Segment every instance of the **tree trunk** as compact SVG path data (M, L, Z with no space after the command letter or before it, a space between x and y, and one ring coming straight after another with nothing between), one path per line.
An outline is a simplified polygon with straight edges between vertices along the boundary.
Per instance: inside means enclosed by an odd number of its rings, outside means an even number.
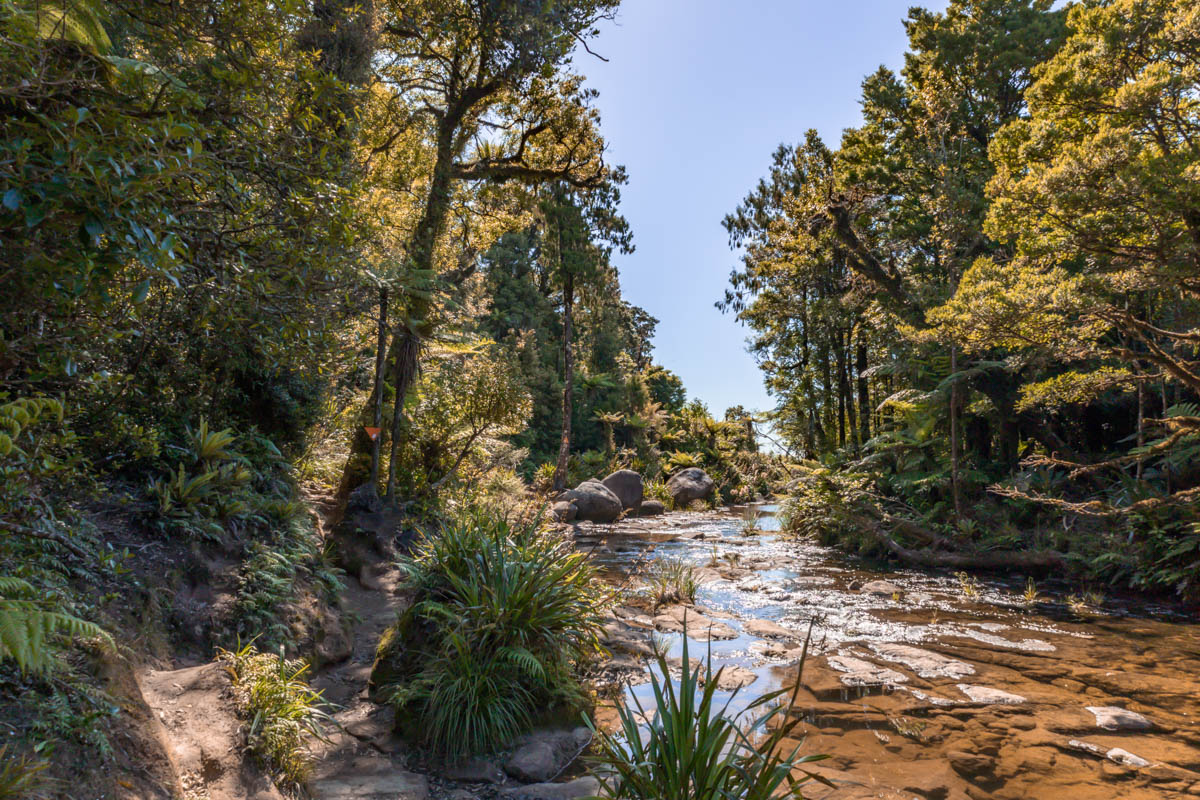
M564 385L562 405L562 422L560 446L552 486L553 491L557 493L565 488L571 441L571 427L574 365L572 344L573 308L573 275L569 272L564 275L563 351L564 373Z
M396 499L396 480L399 445L406 428L405 406L407 397L418 370L419 364L420 338L406 329L397 333L398 341L394 346L395 356L393 374L393 383L395 391L390 437L389 463L386 497L394 506Z
M844 344L841 340L842 336L839 332L839 345L843 355L842 361L841 392L845 398L844 402L847 420L847 439L852 443L855 454L859 453L860 443L855 399L852 389L852 368L850 354L852 342L852 330L848 326L845 331Z
M373 427L377 430L372 440L371 455L370 485L374 491L378 490L380 460L380 451L382 436L383 393L384 373L386 367L388 322L388 303L389 297L388 286L380 286L379 297L379 313L377 333L377 347L373 390L374 404Z
M424 209L407 247L408 261L405 266L412 273L434 275L434 259L436 244L442 233L451 203L455 152L455 134L462 116L460 112L448 115L439 123L434 170ZM418 374L422 335L414 326L428 327L427 315L432 311L431 300L426 296L412 298L405 310L405 317L393 336L393 384L397 402L393 414L391 453L387 496L394 501L395 455L397 451L396 437L401 433L404 401ZM368 478L356 468L372 445L369 438L356 432L338 492L339 499L343 501Z
M962 519L963 512L960 477L958 419L959 383L956 379L951 386L950 401L950 423L951 475L953 501L956 519ZM951 361L950 367L952 375L958 373L957 360L957 349L956 344L951 344Z
M869 379L863 375L868 368L868 352L864 329L860 322L857 345L856 362L857 384L859 408L860 437L863 444L870 440L871 422L871 406L869 390Z

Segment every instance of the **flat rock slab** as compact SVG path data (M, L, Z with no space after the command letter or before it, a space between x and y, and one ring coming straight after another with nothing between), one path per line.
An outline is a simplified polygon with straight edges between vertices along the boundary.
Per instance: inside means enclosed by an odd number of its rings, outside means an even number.
M734 691L748 686L757 680L757 675L751 670L735 665L725 665L718 672L716 676L718 689L725 691ZM701 683L704 683L704 673L700 672Z
M850 656L841 654L827 656L827 661L831 667L844 674L840 678L841 682L847 686L859 687L893 685L908 682L908 677L894 670L874 664L870 662Z
M1091 712L1095 717L1097 727L1110 731L1125 730L1147 730L1153 727L1153 723L1143 715L1120 707L1107 706L1105 707L1087 707L1087 711Z
M389 759L381 758L366 759L357 759L339 774L308 783L308 789L313 800L427 800L430 795L426 776L399 770Z
M990 687L966 684L957 684L957 688L973 702L987 705L1002 704L1008 705L1024 703L1027 699L1023 696Z
M538 783L550 781L569 765L591 740L591 731L584 726L571 730L536 731L521 738L516 742L516 748L504 765L505 771L515 779L528 783Z
M795 641L799 638L796 632L768 620L758 619L752 619L744 623L742 627L746 633L766 639L773 639Z
M970 664L929 651L903 644L886 643L872 645L872 649L882 658L902 664L916 673L919 677L928 678L944 677L955 679L974 674L976 670Z
M900 586L885 580L874 580L866 583L861 587L860 591L865 594L881 597L903 596L904 592Z
M660 631L678 633L682 633L686 630L688 637L697 641L722 640L737 639L739 634L732 628L724 623L709 618L692 609L676 605L654 618L655 627Z
M587 776L563 783L538 783L501 790L498 796L512 800L574 800L597 795L600 790L600 783L595 777Z

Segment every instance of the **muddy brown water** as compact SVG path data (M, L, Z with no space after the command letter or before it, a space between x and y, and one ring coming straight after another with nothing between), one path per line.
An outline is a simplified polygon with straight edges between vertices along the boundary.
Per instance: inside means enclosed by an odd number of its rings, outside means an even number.
M677 514L608 526L577 526L576 541L614 578L635 572L654 559L683 559L707 577L696 596L697 611L728 626L727 638L688 642L691 658L712 656L714 668L749 670L754 682L737 692L719 694L737 714L757 695L796 684L798 648L811 624L810 652L792 714L803 719L804 752L831 756L814 769L834 785L808 784L806 798L1059 798L1163 798L1200 796L1200 623L1181 608L1139 599L1091 598L1092 607L1067 604L1069 588L1044 582L1031 603L1024 575L959 577L918 571L873 571L825 547L780 537L774 506L758 506L758 533L744 534L745 516L733 513ZM649 684L634 677L623 701L653 708ZM657 632L658 643L678 659L684 641L680 633ZM633 636L650 636L645 616L613 624Z

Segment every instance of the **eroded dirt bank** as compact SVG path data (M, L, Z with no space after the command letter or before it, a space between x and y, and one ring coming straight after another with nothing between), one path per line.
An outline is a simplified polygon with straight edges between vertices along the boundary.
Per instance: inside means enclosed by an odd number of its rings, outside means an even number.
M1066 606L1067 587L1039 586L1036 601L1025 597L1025 575L964 582L953 576L910 572L874 573L855 567L824 547L780 540L769 517L758 535L742 535L743 518L732 514L682 514L603 527L575 526L576 541L617 576L645 559L681 558L697 566L704 583L691 610L692 658L710 650L717 664L726 666L728 686L745 685L738 702L795 681L798 647L813 622L812 654L804 670L799 700L792 712L806 720L805 752L832 754L814 769L836 784L832 789L811 783L804 794L813 798L1058 798L1162 798L1200 796L1200 626L1176 609L1106 598L1094 609ZM633 676L654 635L678 657L682 609L617 608L608 633L616 664ZM644 682L627 692L648 700Z

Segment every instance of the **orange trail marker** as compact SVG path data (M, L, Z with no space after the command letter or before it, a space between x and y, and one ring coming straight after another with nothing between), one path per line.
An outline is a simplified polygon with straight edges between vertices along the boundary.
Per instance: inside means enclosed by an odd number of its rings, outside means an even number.
M364 426L364 430L372 441L376 440L381 432L381 428L375 427Z

